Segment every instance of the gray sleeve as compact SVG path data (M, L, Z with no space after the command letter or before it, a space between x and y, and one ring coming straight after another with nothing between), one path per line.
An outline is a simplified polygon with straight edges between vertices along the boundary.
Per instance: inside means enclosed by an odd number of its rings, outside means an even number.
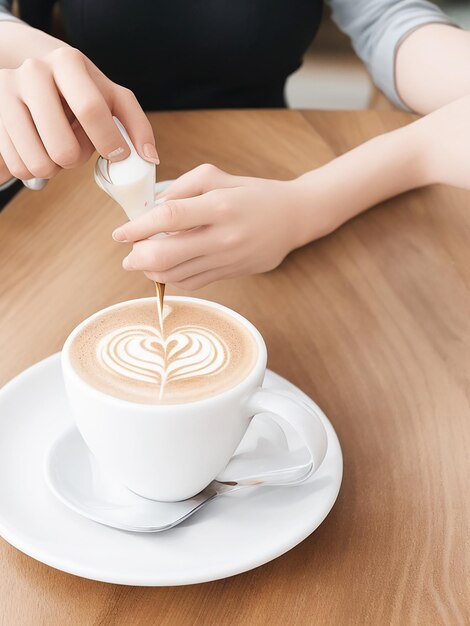
M0 21L4 21L8 20L13 21L22 21L12 15L11 11L12 5L12 0L0 0Z
M332 10L332 18L341 30L351 38L353 46L357 54L365 63L375 83L395 105L403 109L408 109L397 93L395 79L395 58L397 49L404 38L420 26L433 23L442 23L458 26L436 6L426 0L328 0Z

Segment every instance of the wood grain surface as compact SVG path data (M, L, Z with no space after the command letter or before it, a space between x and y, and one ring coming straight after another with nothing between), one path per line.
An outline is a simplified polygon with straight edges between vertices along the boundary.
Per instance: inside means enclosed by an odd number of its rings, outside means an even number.
M4 625L201 625L411 625L470 624L470 501L468 487L470 460L470 194L438 186L413 192L387 202L352 221L330 236L293 253L272 273L214 284L196 294L226 304L252 320L266 338L270 367L300 386L322 406L337 430L344 452L344 480L337 503L324 523L306 540L284 556L253 571L221 581L181 588L137 588L98 583L59 572L27 557L0 539L0 623ZM123 221L122 211L95 186L90 163L78 171L63 172L41 193L22 191L0 215L0 324L0 383L4 383L26 367L59 349L70 330L90 313L117 301L152 294L153 285L142 276L124 272L120 266L124 248L111 240L111 229ZM317 166L369 137L412 121L410 114L386 112L307 112L259 110L151 114L162 160L159 179L173 178L201 162L211 162L234 173L287 179Z

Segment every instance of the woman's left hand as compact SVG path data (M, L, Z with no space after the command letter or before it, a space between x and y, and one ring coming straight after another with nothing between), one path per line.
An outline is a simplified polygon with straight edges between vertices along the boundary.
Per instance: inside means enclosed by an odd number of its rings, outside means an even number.
M123 262L124 270L142 270L152 280L190 290L198 289L214 281L239 275L264 272L277 267L289 252L300 245L301 236L297 210L298 192L295 187L297 181L283 181L233 176L211 165L202 165L183 175L162 193L164 201L157 196L159 204L139 218L114 230L113 237L117 242L134 242L133 249ZM167 236L152 240L148 239L159 233L171 233Z

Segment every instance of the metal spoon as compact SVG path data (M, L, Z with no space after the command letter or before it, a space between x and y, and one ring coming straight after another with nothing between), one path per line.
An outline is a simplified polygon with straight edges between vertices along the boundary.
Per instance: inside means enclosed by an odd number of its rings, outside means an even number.
M162 532L178 525L200 510L209 502L218 496L226 494L245 487L269 485L296 485L304 481L310 475L306 467L305 477L292 482L272 483L268 481L250 484L236 482L228 483L214 481L204 490L192 498L179 502L159 502L140 498L142 502L126 507L107 508L103 510L89 506L79 512L86 517L102 524L123 530L135 532Z

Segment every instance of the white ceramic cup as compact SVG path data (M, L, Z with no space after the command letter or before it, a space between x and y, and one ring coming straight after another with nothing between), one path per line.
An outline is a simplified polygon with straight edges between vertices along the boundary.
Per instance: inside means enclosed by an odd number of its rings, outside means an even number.
M78 333L99 315L147 300L157 302L155 298L141 299L116 304L94 314L77 326L67 338L62 351L62 366L66 390L72 412L78 428L86 443L99 462L123 484L136 493L147 498L163 501L178 501L194 496L206 487L227 465L246 432L252 418L257 413L269 413L280 426L287 422L297 431L311 455L311 475L323 461L327 447L327 436L321 420L310 407L285 393L261 389L266 367L267 355L265 343L257 329L247 320L228 308L216 303L193 298L168 296L165 300L169 303L179 300L198 303L221 311L242 323L255 339L258 351L255 365L239 384L214 396L178 404L144 404L119 399L102 392L83 380L70 363L70 347Z

